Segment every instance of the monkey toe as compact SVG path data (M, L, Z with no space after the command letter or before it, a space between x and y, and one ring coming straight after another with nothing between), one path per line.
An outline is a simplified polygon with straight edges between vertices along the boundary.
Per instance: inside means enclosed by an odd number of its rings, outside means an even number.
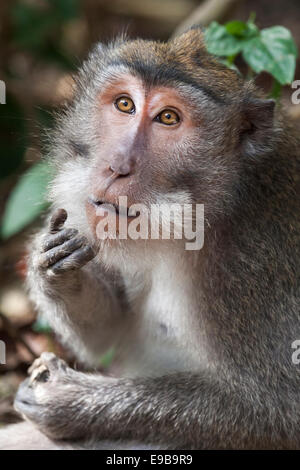
M38 358L34 360L34 361L28 369L28 374L31 374L34 370L34 369L38 368L42 364L41 359L41 357Z
M57 357L54 353L50 352L43 352L40 357L42 364L46 366L50 371L60 370L64 370L68 367L66 362L62 359Z
M42 364L41 365L33 370L30 376L30 385L35 383L36 382L47 382L49 379L50 374L49 370L46 365Z
M53 390L57 390L62 374L65 374L68 367L65 361L56 357L54 353L45 352L39 358L35 360L29 370L30 374L30 377L21 383L17 392L14 403L14 406L17 411L26 418L38 423L45 419L47 412L47 407L51 406L48 401L48 397L53 393Z
M53 374L58 371L65 371L68 367L66 362L63 360L57 357L54 353L48 352L43 352L40 357L40 363L37 369L35 370L40 371L40 372L42 376L40 381L48 381L44 379L46 378L46 374L44 374L44 370L48 370L49 374ZM33 373L35 372L34 370Z
M39 383L43 383L47 382L54 377L57 372L66 370L68 366L67 366L66 362L61 359L56 357L54 353L44 352L39 358L35 360L31 366L28 371L30 375L28 384L31 386L35 386Z

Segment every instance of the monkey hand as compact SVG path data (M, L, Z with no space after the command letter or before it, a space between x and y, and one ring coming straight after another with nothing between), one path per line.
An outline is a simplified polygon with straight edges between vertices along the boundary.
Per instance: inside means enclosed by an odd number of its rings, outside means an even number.
M57 393L53 393L65 377L66 378L71 370L64 361L58 358L53 353L43 353L40 358L35 360L29 370L30 377L23 382L21 384L16 395L14 405L16 410L23 415L23 417L34 423L46 434L50 437L57 438L62 437L55 427L59 427L59 418L54 411L58 401ZM50 402L49 397L51 397L57 402L49 406Z
M95 257L95 252L89 244L87 238L79 235L78 230L73 228L62 228L67 218L67 212L63 209L57 209L51 217L49 231L43 239L36 261L38 268L46 271L48 275L55 275L64 273L68 271L73 271L80 268Z
M93 386L94 378L90 377L86 374L72 369L62 359L58 358L52 353L47 353L42 354L39 358L35 360L29 370L30 377L23 382L21 384L16 395L14 405L16 410L26 419L34 423L44 434L53 439L79 439L82 435L86 436L88 426L88 422L85 423L86 414L84 413L89 403L85 403L85 397L90 397L89 392ZM97 375L97 381L104 383L116 380L111 378Z

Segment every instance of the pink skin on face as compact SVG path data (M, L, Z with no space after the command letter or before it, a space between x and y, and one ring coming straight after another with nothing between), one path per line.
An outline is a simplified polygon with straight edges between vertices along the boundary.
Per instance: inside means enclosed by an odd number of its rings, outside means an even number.
M132 204L140 201L135 199L129 189L136 171L139 166L155 165L155 159L162 159L164 146L169 150L178 144L190 134L191 136L195 128L191 112L179 94L175 89L161 86L148 89L139 78L127 74L105 86L99 95L99 119L101 123L99 139L101 143L99 147L99 158L93 171L91 186L91 197L86 204L86 209L89 222L95 232L97 224L103 216L95 214L97 207L91 201L103 201L117 205L119 196L128 196L128 208ZM164 110L170 110L176 113L178 120L177 124L167 125L155 120ZM134 103L134 112L129 114L116 108L116 101L122 97L126 97Z

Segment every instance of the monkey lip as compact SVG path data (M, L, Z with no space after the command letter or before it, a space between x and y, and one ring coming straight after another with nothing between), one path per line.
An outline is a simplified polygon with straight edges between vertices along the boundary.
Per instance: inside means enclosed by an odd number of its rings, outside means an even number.
M118 204L102 199L98 199L88 198L88 202L96 208L102 208L100 209L109 213L115 213L117 217L127 217L128 219L132 219L136 218L139 214L139 212L138 212L134 215L129 215L129 207L125 206L119 206Z

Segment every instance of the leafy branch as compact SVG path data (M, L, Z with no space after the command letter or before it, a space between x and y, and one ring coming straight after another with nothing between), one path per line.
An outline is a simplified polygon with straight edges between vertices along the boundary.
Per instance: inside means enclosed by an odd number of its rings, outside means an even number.
M257 74L263 71L270 73L273 78L273 84L271 96L278 100L280 95L282 86L289 84L293 81L296 67L297 47L289 30L282 26L275 26L261 30L254 24L254 15L252 14L247 22L237 21L230 21L223 26L214 20L205 31L205 38L207 50L211 53L222 58L222 62L226 64L228 67L236 69L234 62L237 57L240 53L249 68L250 76L254 73Z

